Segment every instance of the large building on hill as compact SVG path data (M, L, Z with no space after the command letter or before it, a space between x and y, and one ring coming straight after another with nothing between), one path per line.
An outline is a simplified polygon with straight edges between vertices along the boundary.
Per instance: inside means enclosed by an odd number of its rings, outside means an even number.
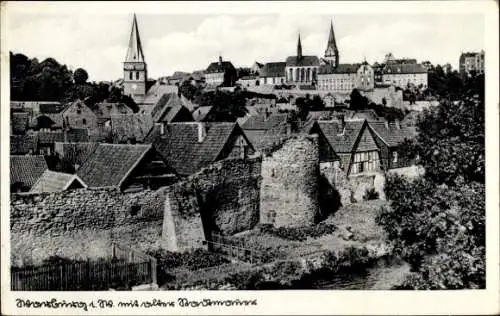
M134 13L131 32L126 57L124 63L124 79L123 84L124 94L133 98L136 103L139 103L141 99L145 97L146 93L147 73L147 65L145 60L139 33L136 16Z
M220 86L218 85L228 86L232 86L235 84L237 77L237 73L235 68L230 61L224 61L220 55L218 62L212 62L207 68L205 72L205 81L207 85Z
M483 49L481 52L468 52L460 54L459 63L459 70L462 75L468 75L472 72L476 72L478 74L484 74L484 59L485 53Z
M304 56L302 53L302 47L301 42L300 35L299 33L297 48L297 56L290 56L286 59L285 74L287 83L306 84L304 85L311 84L316 81L316 77L318 69L320 65L319 60L317 56Z

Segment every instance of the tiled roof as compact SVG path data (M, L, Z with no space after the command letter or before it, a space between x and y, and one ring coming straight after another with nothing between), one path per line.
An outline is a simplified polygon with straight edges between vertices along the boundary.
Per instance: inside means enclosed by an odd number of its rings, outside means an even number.
M399 129L395 122L390 122L387 126L385 122L368 122L368 126L375 131L376 135L380 137L388 146L392 147L396 146L402 142L406 139L411 139L415 138L416 134L416 130L414 128L402 126L401 125Z
M147 153L151 149L151 145L108 144L101 143L97 147L77 171L77 175L90 187L119 187L133 169Z
M56 142L63 142L64 140L64 136L63 131L46 131L48 132L42 131L37 132L38 138L38 143L44 144L48 144Z
M193 173L203 167L216 161L233 132L243 133L236 123L214 123L210 124L200 123L180 123L166 124L164 133L153 142L155 147L166 160L168 164L178 173L182 175L188 175ZM206 133L201 142L199 140L199 135Z
M38 127L40 121L45 120L50 120L51 122L50 127L53 128L62 128L63 126L63 118L61 114L62 113L50 113L48 114L40 114L33 117L29 125L33 128Z
M36 152L37 148L37 134L29 134L27 135L10 135L10 153L16 155L21 155L29 153L31 149L32 153Z
M260 71L260 76L263 77L284 77L285 75L285 68L288 64L285 62L272 62L270 63L266 63L262 69Z
M354 150L354 146L363 126L364 121L345 121L345 128L342 130L341 122L333 121L326 122L324 121L318 121L320 127L323 133L336 153L350 153Z
M268 116L266 114L254 115L252 116L243 124L242 129L246 131L247 130L268 130L277 126L282 125L287 123L288 114L284 114L280 113L281 114L272 114Z
M14 134L24 134L26 131L28 127L29 114L25 112L12 112L10 122L13 135Z
M67 143L69 142L56 142L54 146L56 154L58 153L62 160L72 164L73 166L76 165L81 166L94 151L98 147L99 143L93 142Z
M389 64L391 65L386 65L383 70L384 75L385 74L404 74L423 73L427 73L427 70L423 65L419 64Z
M382 119L376 114L375 110L367 109L369 110L365 110L353 112L350 115L346 116L346 120L357 120L364 121L362 120L373 121L378 121Z
M228 61L223 61L222 63L216 62L212 62L207 68L205 72L206 73L217 73L224 72L226 71L235 69L232 63Z
M166 93L168 94L163 94L152 110L151 114L154 122L166 121L166 122L170 123L169 120L173 119L178 112L179 112L182 107L182 102L177 93Z
M212 110L213 106L205 106L197 108L192 114L194 119L194 120L199 122L203 121L210 112Z
M154 107L164 94L174 93L177 94L179 88L175 85L171 85L163 84L160 82L158 82L150 88L147 93L144 99L139 102L139 106L144 113L151 113Z
M138 142L143 142L147 134L149 133L153 126L153 120L151 116L147 114L127 114L123 115L111 115L111 126L113 134L116 138L117 142L126 141L133 138Z
M46 161L42 155L10 155L10 184L21 183L25 186L31 188L32 186L38 179L48 167Z
M45 171L32 187L30 191L35 193L50 192L58 192L66 190L76 182L76 186L85 188L86 187L85 183L76 175L46 170Z
M66 136L66 141L69 142L87 142L89 137L87 129L71 129L65 132Z
M300 59L297 58L297 56L291 56L286 59L286 66L293 66L291 67L300 66L318 66L320 65L318 56L304 56Z
M101 103L97 103L94 108L94 113L96 114L98 118L109 119L112 115L129 114L133 114L133 111L129 107L122 103L110 103L105 102Z
M361 65L362 64L339 64L336 68L331 65L331 64L321 65L318 71L318 74L337 74L352 73L356 73Z

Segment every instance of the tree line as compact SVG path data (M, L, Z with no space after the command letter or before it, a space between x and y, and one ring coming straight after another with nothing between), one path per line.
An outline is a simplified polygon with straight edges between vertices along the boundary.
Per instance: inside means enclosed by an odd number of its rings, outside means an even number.
M73 73L66 65L60 63L53 58L47 58L40 62L37 58L30 58L22 54L10 52L10 88L11 100L22 101L44 101L71 102L77 99L84 100L86 104L92 107L99 102L121 102L127 105L136 113L139 109L136 103L130 97L123 95L121 89L110 83L98 82L100 83L88 82L88 72L81 68L77 68Z

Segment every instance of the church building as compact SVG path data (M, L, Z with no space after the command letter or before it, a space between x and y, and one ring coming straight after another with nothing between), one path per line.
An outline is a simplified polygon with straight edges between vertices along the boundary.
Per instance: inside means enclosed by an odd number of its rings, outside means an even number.
M308 85L316 83L316 77L318 69L320 65L319 60L317 56L306 56L302 55L302 47L299 33L297 48L297 55L288 57L286 60L285 72L286 82L289 83L301 84Z

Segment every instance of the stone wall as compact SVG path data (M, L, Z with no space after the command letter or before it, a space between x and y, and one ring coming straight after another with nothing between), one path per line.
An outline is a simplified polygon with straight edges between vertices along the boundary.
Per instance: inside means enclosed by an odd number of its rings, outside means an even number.
M12 262L17 265L28 264L39 264L42 260L55 255L71 258L82 259L88 258L93 259L109 256L112 241L144 251L160 248L163 220L163 213L165 197L165 187L156 191L142 191L136 193L124 194L115 189L105 189L95 190L83 189L55 193L12 195L11 200L11 213L10 217L11 235Z
M276 226L299 226L313 224L318 214L318 188L319 160L318 135L300 135L287 140L280 148L263 158L262 169L261 202L260 206L261 212L260 223L272 223Z
M183 180L173 185L168 188L168 202L165 209L164 236L163 236L165 248L172 251L182 251L202 247L202 243L205 239L209 239L212 232L229 235L251 229L259 223L259 210L261 175L261 156L255 156L249 159L229 159L218 162Z

